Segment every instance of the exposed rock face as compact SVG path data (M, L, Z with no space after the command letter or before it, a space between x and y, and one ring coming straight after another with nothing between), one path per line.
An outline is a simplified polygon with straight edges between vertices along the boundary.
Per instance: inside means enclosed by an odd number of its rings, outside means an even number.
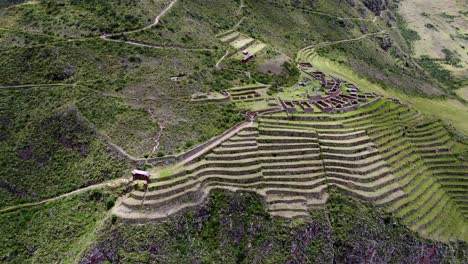
M386 51L392 47L393 40L389 37L384 37L383 39L382 37L381 44L381 48Z
M367 26L365 25L361 25L360 28L361 33L365 34L367 31Z
M382 11L386 9L387 8L388 0L366 0L362 2L364 3L363 4L377 16L380 16Z

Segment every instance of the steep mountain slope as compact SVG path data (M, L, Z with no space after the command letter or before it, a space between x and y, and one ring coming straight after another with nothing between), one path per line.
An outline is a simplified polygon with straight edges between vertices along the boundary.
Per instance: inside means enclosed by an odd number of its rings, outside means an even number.
M191 262L234 261L283 262L415 262L432 263L466 261L466 219L467 104L452 91L464 83L434 65L434 59L414 58L416 36L400 15L397 0L207 0L23 1L0 1L0 205L1 261L14 263L89 262L175 262L185 260L193 253ZM278 114L260 114L258 121L214 149L204 144L208 153L185 151L222 133L244 119L246 110L279 110L281 97L292 89L298 96L305 71L297 64L306 62L333 76L356 84L365 92L376 92L386 97L381 109L367 108L346 114L319 115L300 121ZM107 181L130 178L129 171L136 167L154 172L148 192L123 188L114 192L83 189L88 186L107 189ZM178 185L181 171L186 173L184 180L191 184L201 175L206 183L213 179L230 190L237 190L243 181L259 186L249 189L267 198L245 193L200 192L201 186ZM124 220L128 204L133 220L147 217L142 207L166 218L178 211L168 205L176 197L174 205L189 203L195 207L161 222L134 225ZM262 192L265 183L285 191L315 187L311 195L312 201L305 207L303 197L274 193L270 198ZM382 200L388 213L356 200L352 196L371 202ZM275 163L260 169L255 162L273 153ZM337 167L350 166L355 162L363 166L361 171L332 172ZM196 165L179 163L172 167L163 167L192 156ZM44 200L77 190L81 193L56 200ZM292 220L272 217L267 212L286 217L297 216L302 219ZM306 139L297 138L305 127L316 131L308 131ZM254 53L253 59L239 63L249 53ZM133 199L122 199L113 207L118 195ZM287 168L287 175L279 175L278 170ZM223 96L224 90L231 92L230 99ZM419 235L439 241L422 240ZM395 100L409 106L399 107Z
M146 262L187 263L364 263L435 263L466 262L466 247L462 244L446 245L419 239L410 231L403 227L392 216L332 191L328 205L323 209L313 211L304 221L300 221L271 218L267 212L263 199L252 193L217 191L211 194L208 203L196 209L161 222L150 223L143 225L120 222L109 222L99 235L98 241L85 256L81 263L89 263L106 261L123 263Z

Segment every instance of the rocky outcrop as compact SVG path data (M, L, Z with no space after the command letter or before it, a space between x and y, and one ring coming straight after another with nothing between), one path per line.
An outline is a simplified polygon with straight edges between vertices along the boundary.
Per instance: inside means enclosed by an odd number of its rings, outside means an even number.
M392 46L393 41L390 37L386 36L388 37L385 37L381 39L381 43L380 45L383 50L388 51Z
M383 10L384 10L387 8L388 0L364 0L363 3L363 4L377 16L380 16Z

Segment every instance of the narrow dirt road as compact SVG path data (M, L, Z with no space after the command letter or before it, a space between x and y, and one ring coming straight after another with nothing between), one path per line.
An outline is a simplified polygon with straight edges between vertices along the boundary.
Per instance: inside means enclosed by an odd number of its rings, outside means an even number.
M59 87L68 86L75 87L76 85L76 83L70 84L62 84L56 83L58 84L39 84L21 85L4 86L0 86L0 89L14 89L27 88L44 87L44 88L49 87Z
M117 33L105 34L100 36L101 39L113 41L117 42L121 42L129 44L142 46L147 47L156 47L158 46L147 45L135 42L111 39L109 39L110 37L115 36L122 35L126 35L143 31L151 28L157 25L162 17L168 12L172 9L172 7L179 1L177 0L173 0L166 8L162 10L160 14L154 19L153 23L145 27L139 29L123 32Z
M222 61L229 55L229 51L226 51L226 52L217 62L215 66L216 69L220 69L220 66L219 66Z
M117 179L110 182L106 182L93 185L83 188L75 190L71 192L60 195L55 197L32 203L28 203L10 207L5 208L0 210L0 214L5 213L19 209L28 207L35 206L51 202L70 196L94 189L99 189L105 187L111 187L122 184L125 184L129 182L129 179L124 179L120 178L122 179Z
M300 52L303 51L317 47L324 47L337 44L349 42L356 41L366 38L370 36L381 34L383 34L387 32L387 30L382 30L382 31L371 33L366 34L356 38L351 39L347 39L330 42L324 42L308 46L300 50Z

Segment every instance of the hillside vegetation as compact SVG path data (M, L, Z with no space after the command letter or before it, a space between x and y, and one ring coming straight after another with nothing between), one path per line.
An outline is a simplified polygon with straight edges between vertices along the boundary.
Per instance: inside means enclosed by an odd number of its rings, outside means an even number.
M148 262L183 263L316 263L361 263L365 262L388 263L417 263L423 261L427 263L466 263L466 246L454 244L448 245L419 239L389 214L332 191L328 205L324 209L311 211L310 216L303 220L290 220L271 218L261 197L251 193L215 191L211 193L208 202L196 209L171 218L163 222L148 223L144 225L127 223L119 221L111 222L99 233L97 241L86 254L82 263L109 261L123 263Z
M5 263L251 263L467 263L468 250L467 163L468 109L464 97L466 65L464 23L467 13L452 7L446 13L437 9L444 3L457 3L456 8L467 4L456 0L432 4L419 11L420 0L110 0L0 0L0 262ZM282 110L281 98L307 98L317 82L301 89L300 83L310 77L300 62L313 64L314 69L375 94L365 95L364 108L346 113L326 114L322 112L290 114L283 112L260 114L255 122L244 122L246 111ZM124 187L111 188L109 182L124 182L135 167L153 172L148 189ZM237 128L201 148L196 147L238 124ZM171 157L194 148L174 165ZM251 51L255 55L245 63L240 62ZM426 23L408 21L413 14ZM440 46L439 37L449 44Z

